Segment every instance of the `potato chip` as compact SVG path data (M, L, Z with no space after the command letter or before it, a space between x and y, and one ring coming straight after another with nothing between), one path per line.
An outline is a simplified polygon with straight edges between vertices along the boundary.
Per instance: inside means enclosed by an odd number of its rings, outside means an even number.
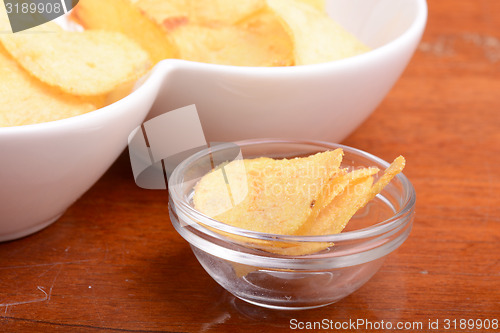
M383 176L375 183L373 187L370 191L370 195L366 199L367 202L373 199L378 194L382 191L384 187L388 185L394 177L404 169L406 162L405 158L402 156L398 156L384 172Z
M29 72L40 80L65 92L77 95L100 95L108 93L125 82L135 80L149 69L150 63L148 56L138 45L121 34L112 32L99 31L71 32L64 31L56 33L44 33L8 34L0 35L0 41L8 52Z
M325 189L323 194L326 192L323 203L318 205L318 209L315 214L311 214L307 221L295 232L295 235L301 236L324 235L333 234L341 232L355 213L366 204L365 200L370 190L373 179L371 176L377 173L380 169L371 167L355 170L349 173L335 177ZM313 242L309 243L295 243L281 244L273 248L268 245L264 250L283 255L292 255L297 256L315 253L334 245L320 242Z
M262 159L244 160L236 160L229 163L222 164L206 175L200 180L196 187L195 195L193 199L195 206L206 215L213 217L223 213L231 209L236 205L244 201L248 194L248 185L247 170L251 169L253 165L271 159Z
M186 5L191 7L183 10L179 0L173 3L178 5L173 7L171 2L159 2L155 0L140 0L137 4L150 16L155 18L156 22L161 25L174 42L179 52L179 58L187 60L208 63L242 66L289 66L294 64L293 44L291 39L278 17L268 9L260 9L266 3L262 1L245 1L241 3L232 1L211 1L207 2L195 1L189 1ZM232 16L227 14L235 12ZM227 11L222 9L227 7Z
M352 182L337 196L323 209L321 211L313 223L306 225L299 231L301 235L324 235L335 234L341 232L355 213L366 204L366 197L370 190L373 183L373 177L369 176L367 177L363 177Z
M314 227L318 214L322 211L340 194L351 184L363 178L376 174L379 170L378 168L373 167L369 168L366 168L355 170L349 173L344 170L341 170L345 172L339 172L324 188L315 204L312 212L308 219L296 233L298 235L308 235L308 230Z
M273 22L267 21L265 17L261 15L253 18L240 24L255 27L251 29L246 29L239 26L211 27L195 25L188 25L180 27L171 34L175 41L182 59L207 63L241 66L288 66L293 65L293 51L291 41L286 33L277 22L274 22L274 28L266 29L268 25L273 25ZM259 21L263 24L253 24Z
M359 173L360 178L356 179L356 175L352 177L348 185L341 194L334 198L319 214L313 223L306 224L296 233L300 235L324 235L340 233L344 229L348 222L357 211L364 206L383 190L396 175L402 171L405 165L405 160L401 155L393 161L376 183L372 187L373 179L370 174L375 174L367 169L356 170L352 173Z
M149 0L138 0L135 3L139 8L162 25L166 25L169 28L174 26L176 22L187 21L191 24L214 25L232 25L236 24L266 7L266 0L208 0L204 1L196 0L171 0L167 1Z
M30 75L14 61L0 44L0 127L15 126L38 123L62 119L82 114L97 109L94 105L87 102L83 99L63 93L56 89L47 86Z
M99 29L111 31L121 32L141 46L150 56L152 63L155 64L159 61L170 58L177 58L177 50L163 29L157 25L154 21L146 16L131 1L125 0L80 0L78 4L72 12L71 18L81 25L86 29Z
M229 208L226 191L222 195L213 189L223 189L226 185L224 181L230 178L237 182L246 181L246 184L229 185L240 189L244 186L248 186L248 192L242 201L235 204L232 208L212 217L227 224L245 229L275 234L293 234L305 222L312 211L314 204L323 188L338 170L342 157L342 149L321 153L304 158L274 160L267 158L263 158L245 161L246 178L231 175L234 169L231 162L224 167L227 176L225 179L213 171L202 178L195 188L194 203L196 209L203 213L215 211L211 205L218 205L221 201L225 207Z
M375 167L361 168L350 172L338 168L343 154L339 149L333 152L321 153L305 158L286 160L273 160L269 158L262 158L226 163L203 177L195 187L194 204L196 209L222 222L244 229L268 233L302 236L339 234L354 215L380 192L405 165L405 160L401 156L396 159L374 185L374 175L380 170ZM272 241L251 239L213 230L242 243L246 243L249 247L277 254L298 256L316 253L334 245L317 242ZM234 265L235 272L241 277L255 268L244 268Z
M340 26L324 13L309 5L298 0L267 0L268 4L277 15L281 17L293 38L295 54L295 64L300 65L320 63L337 60L353 56L369 51L369 48L362 43L355 37Z
M326 235L340 233L345 227L355 213L366 204L365 200L370 190L373 181L373 177L369 176L356 179L349 183L347 187L326 207L322 210L312 224L305 225L295 233L301 236ZM316 253L334 245L333 243L327 244L323 242L312 242L296 244L290 243L285 246L280 245L273 247L268 246L265 250L276 254L298 256Z

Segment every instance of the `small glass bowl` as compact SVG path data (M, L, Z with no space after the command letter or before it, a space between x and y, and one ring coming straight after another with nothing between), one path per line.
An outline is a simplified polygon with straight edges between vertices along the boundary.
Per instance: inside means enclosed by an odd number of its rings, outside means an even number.
M195 255L203 267L215 281L235 296L252 304L275 309L308 309L324 306L335 302L354 292L370 279L381 266L386 256L397 248L407 239L412 226L416 196L413 186L403 174L397 175L379 195L354 215L343 232L338 234L315 236L296 236L269 234L241 229L222 223L199 212L193 206L194 187L200 178L220 163L240 157L245 159L258 157L289 158L308 155L327 150L341 148L345 151L342 166L352 168L374 166L383 170L390 165L381 159L362 151L342 145L315 141L302 141L271 139L261 139L222 144L196 153L179 164L169 179L169 213L172 224L182 237L189 242ZM265 250L271 248L299 248L319 245L320 251L310 254L278 254Z

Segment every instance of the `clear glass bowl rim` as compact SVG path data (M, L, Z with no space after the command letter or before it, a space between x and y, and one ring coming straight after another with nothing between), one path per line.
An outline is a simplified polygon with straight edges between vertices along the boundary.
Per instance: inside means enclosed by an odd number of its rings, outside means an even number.
M213 147L206 148L192 155L179 164L172 173L169 180L169 193L170 199L174 204L176 209L198 221L195 226L197 230L209 235L216 235L211 228L233 235L260 240L302 243L316 243L320 242L335 243L360 240L380 235L397 228L404 223L410 223L412 219L406 218L413 210L416 202L416 194L413 186L407 177L402 173L396 175L403 187L403 195L404 201L399 211L388 219L379 222L369 227L330 235L306 236L286 235L265 233L243 229L226 224L201 213L192 207L184 198L179 186L172 185L182 183L183 171L190 165L204 156L236 145L244 147L245 146L265 144L295 144L316 146L320 148L331 149L341 148L346 152L353 153L373 161L387 168L390 164L380 158L359 149L340 144L316 140L305 140L265 138L261 139L251 139L219 144Z

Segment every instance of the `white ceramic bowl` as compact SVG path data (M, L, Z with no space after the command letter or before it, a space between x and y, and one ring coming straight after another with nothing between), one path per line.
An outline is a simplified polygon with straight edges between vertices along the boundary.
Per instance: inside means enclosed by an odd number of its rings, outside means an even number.
M207 141L231 141L263 137L280 137L298 139L313 139L337 142L343 139L367 118L383 99L406 67L419 42L426 24L427 8L425 0L326 0L328 13L345 27L373 49L368 53L334 62L305 66L274 68L241 67L204 64L178 60L167 60L158 64L154 71L162 72L164 77L159 95L153 107L150 117L187 105L196 104Z
M40 230L53 222L100 178L127 145L127 137L132 130L141 124L147 114L158 91L147 82L130 95L119 101L101 109L82 115L62 120L32 125L0 128L0 241L16 239Z
M160 62L137 90L124 99L102 109L72 118L48 123L0 129L0 241L18 238L37 231L53 222L75 201L96 182L126 146L128 136L144 119L152 106L149 118L186 105L196 104L207 141L231 141L262 137L278 137L340 141L359 125L379 104L401 74L416 48L426 24L427 8L425 0L327 0L327 10L333 17L374 50L365 54L334 62L314 65L280 68L262 68L213 65L171 59Z

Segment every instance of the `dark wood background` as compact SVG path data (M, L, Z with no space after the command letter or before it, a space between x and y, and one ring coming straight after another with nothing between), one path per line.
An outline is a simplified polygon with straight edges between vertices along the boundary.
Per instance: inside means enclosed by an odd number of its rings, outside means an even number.
M42 331L147 331L190 332L289 331L292 318L300 322L329 320L342 321L363 319L375 322L421 322L426 330L429 321L439 320L440 331L444 331L444 320L456 320L458 331L481 331L459 328L460 319L500 319L500 0L430 0L428 26L422 41L408 68L391 92L370 118L342 143L363 149L390 161L401 152L409 160L404 173L413 181L418 196L414 228L406 243L389 256L381 270L360 290L331 306L302 312L279 312L254 307L236 299L216 284L199 265L186 242L175 232L167 216L167 192L142 190L134 184L126 151L102 179L55 223L41 232L19 240L0 244L0 331L11 332Z

